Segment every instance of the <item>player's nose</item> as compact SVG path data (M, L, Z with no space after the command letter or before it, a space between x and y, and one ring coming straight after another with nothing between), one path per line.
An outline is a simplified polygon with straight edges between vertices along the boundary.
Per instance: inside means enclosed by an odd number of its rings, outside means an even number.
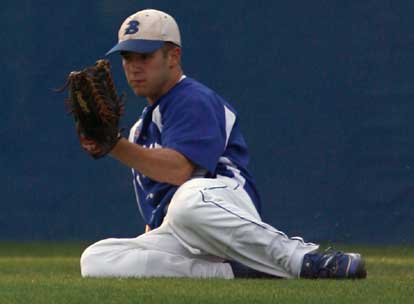
M130 59L132 60L128 60L127 65L128 70L131 72L135 73L143 71L143 65L142 61L141 61L137 59Z

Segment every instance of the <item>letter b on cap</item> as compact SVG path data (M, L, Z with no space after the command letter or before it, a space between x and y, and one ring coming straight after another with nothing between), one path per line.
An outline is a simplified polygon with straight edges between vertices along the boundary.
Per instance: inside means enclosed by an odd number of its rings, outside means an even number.
M135 20L133 20L128 23L128 27L126 29L124 33L124 35L128 35L137 33L139 29L138 26L139 26L139 22Z

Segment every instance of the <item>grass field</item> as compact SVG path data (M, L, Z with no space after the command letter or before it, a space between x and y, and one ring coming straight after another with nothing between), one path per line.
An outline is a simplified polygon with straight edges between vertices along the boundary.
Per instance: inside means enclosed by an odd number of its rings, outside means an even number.
M86 244L27 243L0 243L0 303L123 303L236 303L345 303L349 304L370 303L414 303L414 246L398 247L335 246L344 250L351 248L364 254L366 258L368 271L368 279L356 281L314 280L235 280L166 279L84 279L80 278L79 257Z

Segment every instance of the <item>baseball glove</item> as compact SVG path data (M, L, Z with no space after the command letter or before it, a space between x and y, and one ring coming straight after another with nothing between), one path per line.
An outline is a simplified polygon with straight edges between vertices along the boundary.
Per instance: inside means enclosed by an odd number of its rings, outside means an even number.
M87 67L80 71L74 71L70 73L66 85L59 91L63 91L68 87L69 97L65 102L69 108L69 113L73 115L80 143L83 149L95 159L101 158L110 152L121 137L119 126L119 121L124 109L123 96L118 96L111 76L109 60L98 60L94 66Z

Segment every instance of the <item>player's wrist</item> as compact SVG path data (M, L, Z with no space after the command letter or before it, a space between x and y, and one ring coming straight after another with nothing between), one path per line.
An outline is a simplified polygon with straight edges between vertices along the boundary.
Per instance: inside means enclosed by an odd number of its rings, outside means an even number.
M125 142L129 143L129 141L125 138L120 135L117 141L109 153L110 153L111 156L115 157L121 153L123 149L124 145L125 147Z

